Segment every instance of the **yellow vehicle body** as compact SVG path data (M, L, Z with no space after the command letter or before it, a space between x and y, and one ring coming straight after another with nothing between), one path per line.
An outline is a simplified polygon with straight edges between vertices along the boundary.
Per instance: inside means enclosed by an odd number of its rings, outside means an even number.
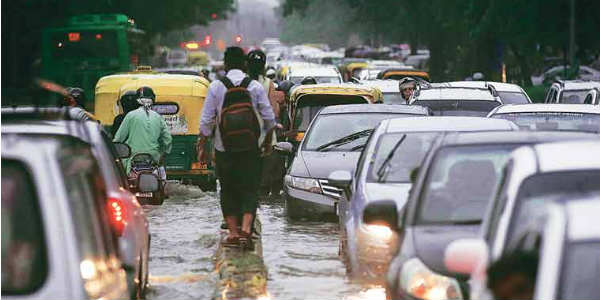
M320 108L331 105L352 104L368 103L373 104L382 103L383 99L383 94L378 88L355 84L330 84L302 85L294 88L290 96L289 103L290 111L289 109L290 129L297 132L296 136L294 140L297 142L301 141L308 126Z
M188 63L188 64L193 65L199 65L204 66L208 65L210 59L207 53L203 51L188 51L187 55Z
M345 66L345 72L344 76L346 77L345 80L349 81L352 77L356 77L354 76L363 69L368 68L369 64L366 62L354 62L356 63L351 63Z
M398 80L404 77L414 77L423 79L430 82L430 78L428 72L419 70L412 70L408 69L406 70L389 70L383 71L378 75L378 79L393 79Z

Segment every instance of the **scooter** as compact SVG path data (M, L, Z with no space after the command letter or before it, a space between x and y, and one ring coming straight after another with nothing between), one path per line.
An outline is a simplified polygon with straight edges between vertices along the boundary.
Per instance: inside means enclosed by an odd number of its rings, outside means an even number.
M150 154L146 153L137 153L131 159L131 169L128 177L129 183L136 196L141 204L162 205L166 197L165 188L167 183L161 173L164 172L164 168L161 168L159 164L155 162ZM159 188L157 192L140 192L137 185L138 183L138 177L142 174L151 174L157 177L159 182Z

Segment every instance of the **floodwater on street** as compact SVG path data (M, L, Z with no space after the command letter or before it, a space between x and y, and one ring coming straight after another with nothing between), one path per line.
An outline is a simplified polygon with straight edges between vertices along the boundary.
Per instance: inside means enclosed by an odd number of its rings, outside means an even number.
M214 273L212 258L217 248L219 228L222 218L216 193L205 193L194 187L177 185L174 189L174 194L161 206L150 206L145 208L150 224L151 239L150 260L150 282L151 286L146 299L211 299L218 276ZM363 286L349 281L343 264L338 255L338 227L337 223L291 221L286 218L283 199L275 199L261 204L259 212L263 230L263 254L269 277L267 285L268 295L273 299L385 299L385 293L383 287L371 286Z

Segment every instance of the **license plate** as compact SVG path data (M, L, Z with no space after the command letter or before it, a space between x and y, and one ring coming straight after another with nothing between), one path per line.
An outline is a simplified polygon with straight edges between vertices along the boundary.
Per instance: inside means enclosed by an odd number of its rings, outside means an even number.
M136 195L137 197L150 198L154 195L153 194L152 192L146 192L142 193L136 193Z

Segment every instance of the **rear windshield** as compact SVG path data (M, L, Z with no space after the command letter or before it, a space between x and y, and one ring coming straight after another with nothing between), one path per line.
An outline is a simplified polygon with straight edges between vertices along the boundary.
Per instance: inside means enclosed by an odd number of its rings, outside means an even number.
M35 186L29 172L22 163L12 160L2 159L1 178L1 204L2 258L2 295L31 294L44 284L48 272L47 251L42 218Z
M322 108L328 106L346 104L364 104L369 102L362 97L353 95L349 96L335 95L306 95L301 97L297 100L298 106L295 113L294 129L301 131L306 131L310 123Z
M587 90L564 90L561 94L561 98L559 102L559 103L574 104L583 104L586 96L589 91L589 89L585 89Z
M383 93L383 103L386 104L406 104L406 102L402 96L400 92L396 92L398 93Z
M491 110L500 105L500 103L496 101L472 100L417 100L411 104L429 107L432 111L434 116L466 116L485 117Z
M525 104L530 103L528 99L525 94L518 92L498 92L499 97L500 97L503 104Z
M58 32L53 33L51 37L52 49L52 56L59 59L88 58L97 58L118 57L119 50L116 31L98 30L100 31L80 31Z

